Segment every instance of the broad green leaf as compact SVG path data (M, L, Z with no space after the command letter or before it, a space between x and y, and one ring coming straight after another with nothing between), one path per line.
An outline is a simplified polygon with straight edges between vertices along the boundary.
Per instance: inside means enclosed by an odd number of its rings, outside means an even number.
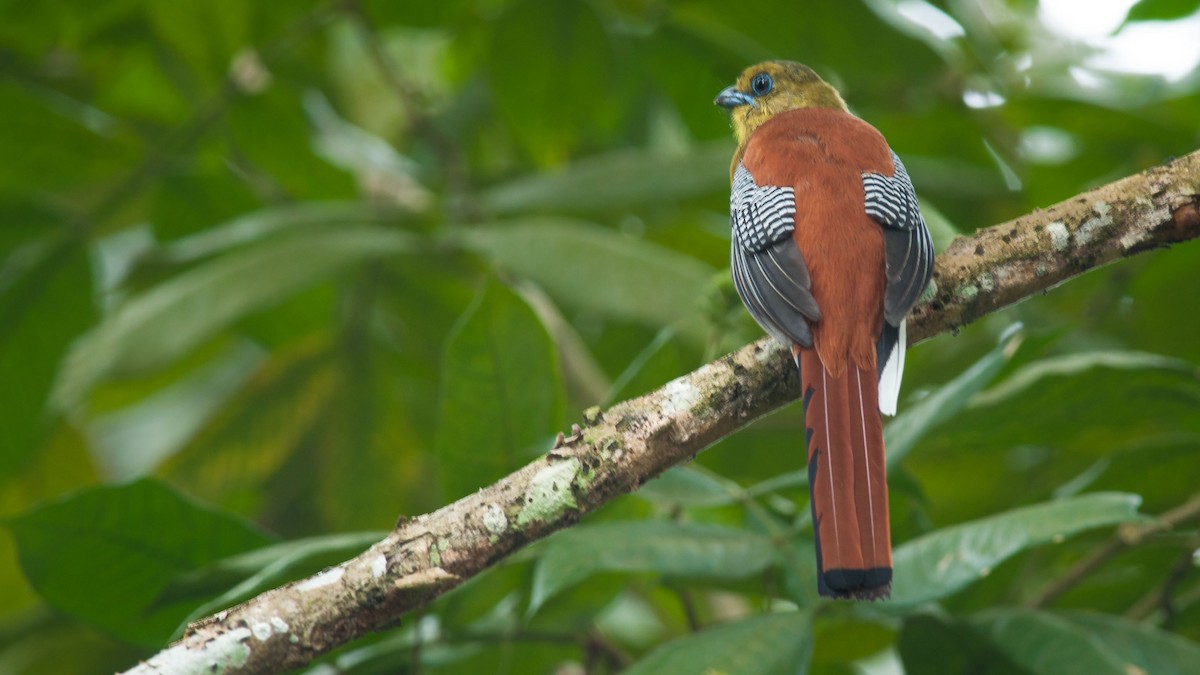
M169 363L239 318L281 300L341 270L374 257L411 252L418 246L410 234L378 227L348 227L343 229L301 232L283 239L275 239L217 258L177 276L127 300L73 347L55 383L54 401L65 409L79 402L95 383L109 375L143 372Z
M888 465L894 465L903 459L932 428L952 417L966 405L971 396L980 391L992 381L1015 352L1020 342L1020 323L1009 329L996 347L952 380L915 404L904 409L884 430L884 436Z
M727 167L733 151L731 142L712 142L692 148L687 154L673 155L643 150L622 150L578 160L556 171L530 175L499 184L483 194L483 204L490 212L501 216L528 213L553 212L567 214L593 214L673 203L703 195L726 187L729 181Z
M1131 675L1133 664L1122 659L1106 643L1103 636L1052 613L1034 610L1016 609L998 609L981 613L972 618L971 623L1012 661L1034 675L1059 675L1063 673L1086 673L1090 675ZM1142 671L1158 674L1167 671Z
M267 545L269 537L236 516L191 501L153 480L143 480L120 486L91 488L30 510L6 521L18 544L20 562L30 582L48 603L60 610L131 642L151 646L161 645L196 602L155 605L159 595L177 575L200 569L220 559Z
M1098 638L1108 649L1125 663L1134 665L1144 673L1158 675L1187 675L1194 672L1200 663L1200 644L1166 631L1160 630L1149 624L1133 622L1116 616L1084 611L1056 612L1057 616L1075 625L1084 632ZM1127 665L1126 672L1133 672Z
M620 67L613 48L614 35L608 34L594 6L589 3L552 0L520 0L509 4L507 9L489 28L490 46L484 69L488 73L496 110L524 149L540 165L552 165L561 161L585 139L613 129L620 111L620 80L628 71Z
M906 675L941 675L947 673L969 673L973 675L1013 675L1019 671L1016 665L1006 657L1005 653L983 636L972 626L942 612L933 611L926 613L915 613L905 618L896 643Z
M193 70L193 76L203 78L211 85L231 61L233 54L249 42L253 15L252 5L224 0L213 2L205 0L155 0L146 3L148 16L158 38L164 41L178 58L182 58Z
M623 671L623 675L739 675L743 674L768 675L800 675L807 673L813 645L810 615L802 612L781 612L755 616L715 627L669 642Z
M117 481L131 480L148 474L187 442L225 401L242 387L264 360L263 350L248 340L232 345L211 361L160 390L118 410L96 415L86 420L84 428L96 462L111 479Z
M777 560L776 550L768 538L751 532L710 525L649 521L621 521L571 529L558 534L548 542L538 560L530 600L531 610L535 610L562 589L602 572L649 572L663 575L719 579L741 579L761 571Z
M1182 18L1196 13L1198 8L1195 0L1138 0L1130 9L1125 19L1126 23L1142 21L1166 21Z
M0 665L6 675L88 674L122 672L138 659L139 652L126 644L119 643L78 622L48 616L31 626L10 626L0 638Z
M321 199L332 200L358 198L359 190L353 175L333 166L317 155L312 146L313 131L302 107L303 93L309 89L303 78L289 78L283 81L274 81L268 88L254 96L240 98L230 110L227 119L227 131L241 154L288 194L304 199Z
M20 161L0 163L0 197L65 194L100 181L106 181L136 160L142 148L132 134L124 133L116 120L90 105L51 88L22 83L18 77L9 77L0 82L0 98L5 102L0 125L0 156L19 157ZM87 202L78 194L76 204L83 206ZM45 54L46 43L40 47L39 53ZM15 21L24 24L28 19L22 18ZM33 142L40 139L48 142Z
M281 205L248 213L221 224L212 226L195 234L163 245L145 256L145 261L154 264L173 265L197 261L222 252L267 239L290 230L318 226L336 226L342 228L360 225L381 224L396 214L367 203L346 201L342 202L311 202Z
M1101 351L1068 354L1045 359L1026 365L995 387L976 398L972 405L993 405L1025 393L1038 386L1045 377L1072 377L1096 368L1137 371L1142 370L1160 370L1190 375L1194 372L1194 366L1183 360L1156 354L1132 351Z
M936 600L949 595L988 575L1002 562L1023 550L1062 540L1084 530L1140 520L1137 509L1142 499L1136 495L1117 493L1094 493L1017 509L991 517L938 530L899 546L894 553L894 583L891 606L901 608Z
M442 366L441 410L437 442L440 482L446 499L455 499L497 480L546 448L559 425L565 404L558 360L548 332L525 301L499 282L489 282L448 339Z
M172 483L194 494L202 494L216 502L248 511L258 508L267 485L284 474L289 466L299 464L293 459L312 438L322 418L338 405L338 379L327 339L297 341L273 354L246 383L221 406L190 439L159 467L158 472ZM320 470L303 463L303 472Z
M0 374L0 409L3 413L0 429L0 485L38 451L52 426L53 416L47 406L53 378L62 355L73 339L86 330L95 315L88 262L82 247L69 244L55 246L45 240L19 249L0 260ZM27 256L28 261L17 260Z
M466 243L503 266L538 283L552 296L571 307L590 310L618 318L642 323L658 328L695 314L697 301L702 295L714 270L702 262L656 244L622 235L610 229L579 221L563 219L530 219L513 222L501 223L463 233Z
M674 467L641 486L636 494L641 497L654 501L691 507L705 507L720 506L736 502L742 493L741 488L734 482L719 476L697 465L687 464Z
M1012 485L1022 485L1027 495L1048 495L1099 459L1152 438L1200 434L1200 417L1194 414L1200 395L1200 385L1193 368L1182 361L1156 355L1138 355L1093 352L1050 357L1024 365L992 388L975 395L968 406L921 442L921 453L911 455L906 467L922 476L923 484L940 495L928 508L935 521L964 520L998 512L1013 504ZM1154 490L1159 505L1178 503L1186 494L1161 493L1162 485ZM1109 485L1122 492L1137 492L1139 486L1118 481ZM963 480L967 476L990 476L990 481ZM1052 370L1065 367L1060 376Z

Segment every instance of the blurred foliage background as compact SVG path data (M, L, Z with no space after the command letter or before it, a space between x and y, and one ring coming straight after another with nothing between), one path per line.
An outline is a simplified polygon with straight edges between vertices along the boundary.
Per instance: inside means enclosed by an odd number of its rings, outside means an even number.
M839 86L855 112L878 127L907 162L939 244L1200 147L1200 60L1198 3L1164 0L1088 4L1025 0L856 0L846 3L695 0L479 0L250 3L234 0L0 2L0 478L0 673L101 673L129 667L167 643L184 622L357 553L403 516L427 512L494 481L539 453L586 408L641 394L759 336L727 283L729 128L711 98L747 65L767 57L803 60ZM1194 673L1200 660L1200 533L1193 522L1151 538L1048 598L1043 591L1113 536L1114 526L1174 508L1195 495L1200 474L1200 246L1186 245L1113 265L911 351L901 415L888 426L898 599L874 606L816 601L797 405L756 424L584 522L507 560L398 627L321 659L339 672L514 673L643 672Z

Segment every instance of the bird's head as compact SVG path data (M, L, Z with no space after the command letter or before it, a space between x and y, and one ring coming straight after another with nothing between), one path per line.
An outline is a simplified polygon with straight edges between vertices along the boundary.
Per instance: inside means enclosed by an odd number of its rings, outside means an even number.
M769 119L782 112L804 108L832 108L846 110L846 105L836 90L805 65L788 61L767 61L745 69L738 78L736 84L721 91L713 103L730 110L733 128L739 144L743 146L752 132Z

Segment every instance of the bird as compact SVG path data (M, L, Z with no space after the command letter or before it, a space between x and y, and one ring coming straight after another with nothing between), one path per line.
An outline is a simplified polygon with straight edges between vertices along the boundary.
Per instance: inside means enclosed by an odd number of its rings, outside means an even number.
M731 274L737 293L753 318L771 336L788 346L800 374L811 507L817 563L817 589L820 596L843 599L877 600L890 598L893 573L882 414L896 414L906 343L905 318L932 278L934 249L906 168L878 130L852 113L837 90L804 64L775 60L750 66L713 101L729 111L737 146L730 167Z

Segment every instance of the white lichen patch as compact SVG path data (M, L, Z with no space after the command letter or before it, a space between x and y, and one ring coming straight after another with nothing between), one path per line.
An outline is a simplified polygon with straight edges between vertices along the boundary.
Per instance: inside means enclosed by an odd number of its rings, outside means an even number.
M1139 200L1138 204L1145 207L1145 213L1138 214L1135 226L1130 228L1119 240L1119 244L1123 249L1128 250L1143 242L1147 237L1148 233L1147 226L1154 226L1171 219L1172 215L1170 207L1164 206L1156 207L1147 199L1144 204Z
M1097 216L1084 221L1080 226L1076 232L1076 240L1078 244L1083 245L1090 243L1098 232L1103 229L1112 225L1113 221L1110 215L1111 208L1106 202L1098 202L1093 205L1093 209L1097 214Z
M250 625L250 630L253 637L260 641L264 641L270 638L274 633L272 626L267 621L262 621L260 622L255 622Z
M983 273L977 278L979 287L982 292L989 293L995 290L996 285L995 278L991 273Z
M663 416L670 416L682 411L690 409L701 397L700 391L686 378L679 378L668 383L663 389L664 394L660 407Z
M197 646L182 641L126 672L135 675L159 675L163 673L188 673L199 672L217 674L237 671L245 666L251 654L251 650L247 643L252 635L251 629L244 627L239 627L219 634Z
M517 525L523 527L535 521L551 520L569 508L578 508L571 487L572 482L581 470L581 463L574 457L553 462L544 467L534 475L524 495L523 506L517 516Z
M771 347L759 349L756 349L754 353L755 360L759 363L765 363L774 359L776 352L774 345L783 344L776 340L771 343Z
M385 555L381 554L371 559L369 568L372 577L378 578L383 576L387 570L387 560Z
M1059 221L1055 221L1046 225L1046 230L1051 240L1051 244L1054 249L1060 251L1065 250L1068 246L1070 242L1070 234L1065 224Z
M275 632L281 634L289 632L290 627L286 621L279 616L275 616L270 619L271 626Z
M298 584L296 588L300 591L309 591L336 583L341 579L344 573L344 569L341 566L328 569Z
M482 517L482 521L485 528L489 534L489 538L494 542L501 535L505 532L508 526L508 521L503 509L495 504L488 504L485 508Z

